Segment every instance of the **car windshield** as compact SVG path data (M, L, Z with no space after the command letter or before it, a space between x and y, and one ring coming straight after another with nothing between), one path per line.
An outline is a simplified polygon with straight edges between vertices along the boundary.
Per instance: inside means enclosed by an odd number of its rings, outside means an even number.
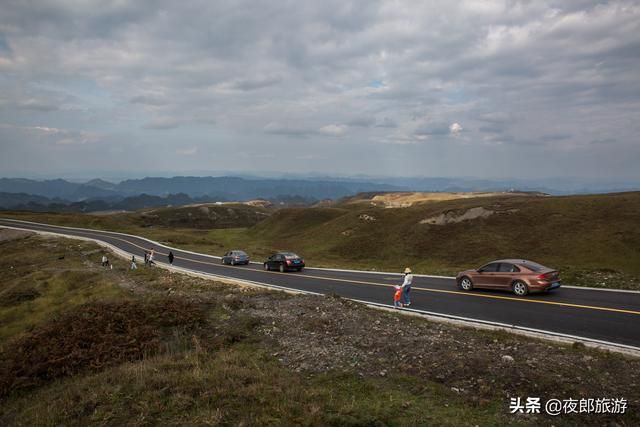
M247 254L243 251L234 251L234 255L241 256L246 256Z
M284 255L286 259L294 259L299 258L296 254L292 253L285 253L282 255Z

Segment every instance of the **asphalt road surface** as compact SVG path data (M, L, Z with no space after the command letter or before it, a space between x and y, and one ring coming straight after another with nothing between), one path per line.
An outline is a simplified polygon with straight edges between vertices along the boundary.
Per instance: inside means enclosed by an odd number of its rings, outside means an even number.
M458 289L453 279L422 276L415 276L411 293L411 309L449 316L454 316L579 337L595 341L601 341L640 349L640 293L594 290L563 287L546 294L530 295L521 299L508 292L477 290L466 292ZM402 283L402 274L383 274L360 271L356 272L308 268L301 272L280 273L263 271L262 263L243 266L226 266L214 257L171 248L175 256L174 266L190 270L270 285L325 294L334 294L357 300L392 306L393 285ZM36 231L43 231L90 238L103 241L135 256L141 265L145 250L154 247L156 251L155 263L168 264L168 248L139 237L94 230L69 228L4 219L0 219L0 226L7 226ZM398 267L398 271L404 269L403 265Z

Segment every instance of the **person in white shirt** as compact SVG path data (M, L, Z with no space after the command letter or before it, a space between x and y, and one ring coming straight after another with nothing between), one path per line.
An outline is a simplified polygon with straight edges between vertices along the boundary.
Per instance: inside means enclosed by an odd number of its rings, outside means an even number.
M410 298L410 293L413 276L411 269L407 266L404 271L404 280L401 286L402 290L402 306L407 307L411 305Z

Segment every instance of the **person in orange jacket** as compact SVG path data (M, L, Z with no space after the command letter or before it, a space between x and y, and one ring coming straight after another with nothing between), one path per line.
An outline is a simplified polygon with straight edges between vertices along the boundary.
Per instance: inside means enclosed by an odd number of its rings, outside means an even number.
M395 308L401 308L402 306L401 300L402 296L402 287L400 286L394 286L395 291L393 299Z

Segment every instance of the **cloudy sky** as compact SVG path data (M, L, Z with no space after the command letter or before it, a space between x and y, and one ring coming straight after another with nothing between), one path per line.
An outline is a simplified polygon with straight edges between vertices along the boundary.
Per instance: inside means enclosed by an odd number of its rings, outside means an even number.
M640 180L640 4L636 1L390 1L362 0L283 1L59 0L3 0L0 16L0 176L84 175L230 172L245 173L315 173L341 175L519 177L574 176L598 179Z

